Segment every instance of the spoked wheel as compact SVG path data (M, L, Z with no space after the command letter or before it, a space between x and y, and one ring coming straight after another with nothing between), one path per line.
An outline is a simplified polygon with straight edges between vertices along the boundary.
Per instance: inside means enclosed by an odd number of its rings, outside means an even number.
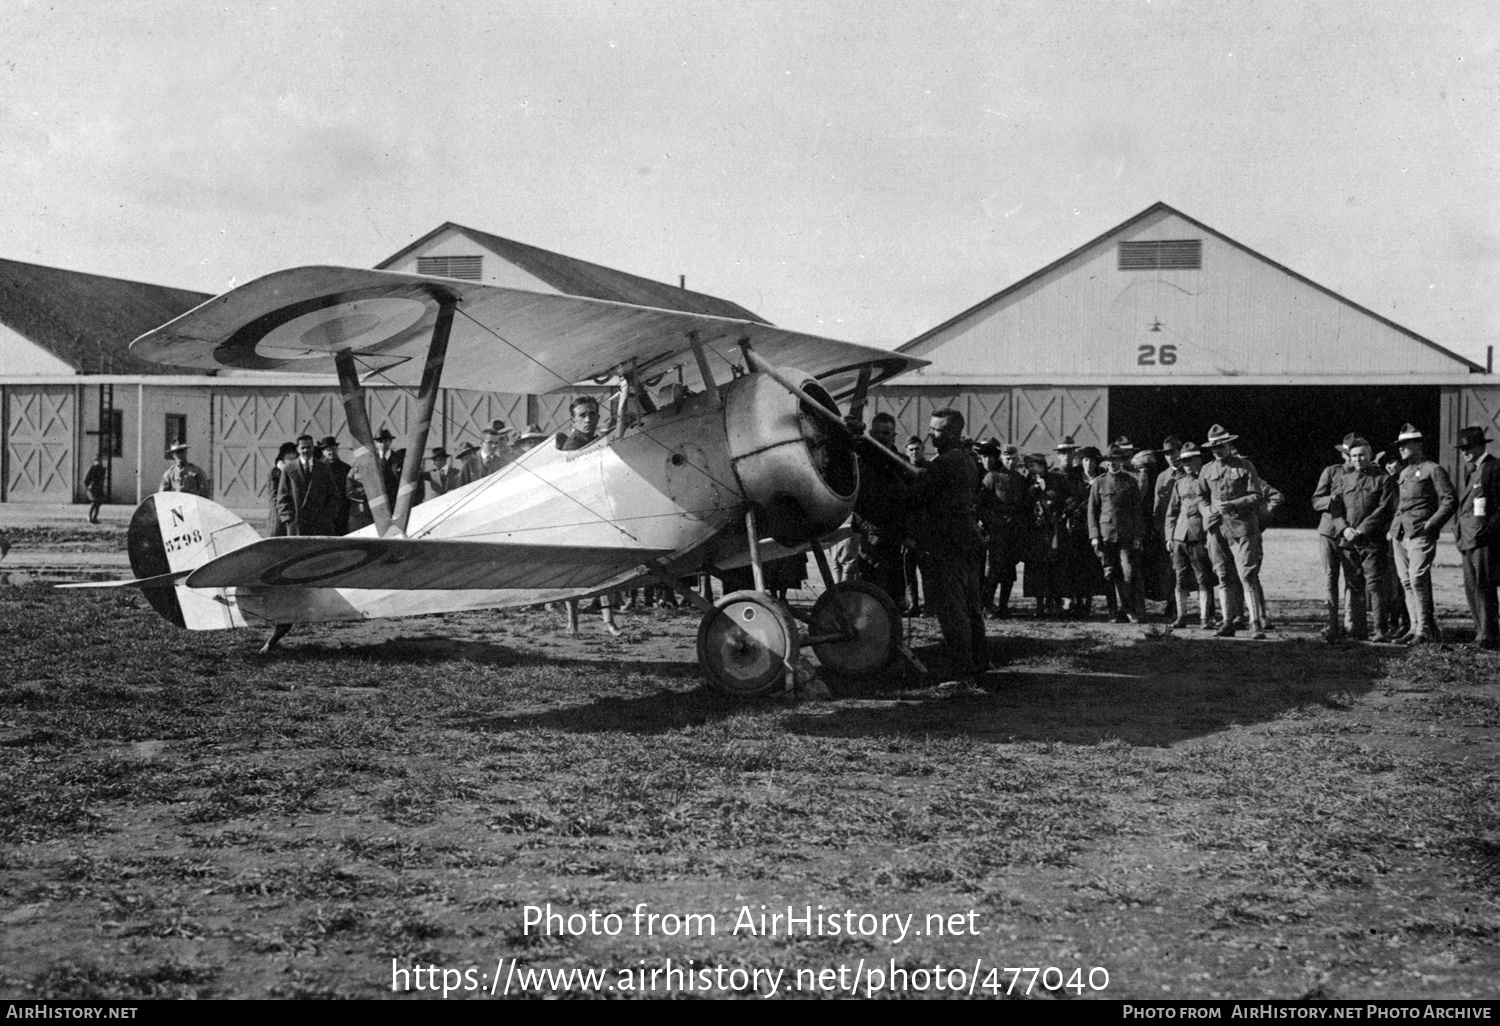
M714 686L729 696L747 698L772 693L783 682L787 664L794 662L799 644L796 624L777 602L765 593L747 590L724 595L700 623L697 644L699 663Z
M901 642L901 619L895 604L882 589L866 582L842 582L825 591L812 609L809 630L814 637L839 634L846 623L853 629L854 637L848 640L814 643L813 648L827 676L838 682L853 682L867 678L885 669L896 658Z

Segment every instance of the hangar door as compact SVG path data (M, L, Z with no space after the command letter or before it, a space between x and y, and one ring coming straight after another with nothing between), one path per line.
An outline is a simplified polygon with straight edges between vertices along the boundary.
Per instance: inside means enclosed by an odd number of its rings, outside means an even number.
M5 501L23 503L71 503L74 497L73 476L74 421L76 412L76 396L73 386L11 386L6 389L6 451Z
M965 416L966 435L977 440L993 438L1019 445L1025 451L1041 451L1050 455L1053 447L1065 436L1072 436L1078 445L1102 445L1107 437L1108 415L1108 388L1028 386L1020 387L977 387L961 390L893 387L872 388L865 420L879 412L890 412L898 422L898 442L914 434L926 437L930 416L935 410L947 407L956 409Z

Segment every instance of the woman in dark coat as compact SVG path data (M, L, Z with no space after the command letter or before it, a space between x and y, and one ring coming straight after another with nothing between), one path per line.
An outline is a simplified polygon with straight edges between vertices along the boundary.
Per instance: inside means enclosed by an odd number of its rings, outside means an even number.
M282 444L269 475L268 486L268 512L266 533L268 537L278 537L286 535L286 526L281 520L276 507L276 499L282 468L285 461L297 459L297 445L289 441Z

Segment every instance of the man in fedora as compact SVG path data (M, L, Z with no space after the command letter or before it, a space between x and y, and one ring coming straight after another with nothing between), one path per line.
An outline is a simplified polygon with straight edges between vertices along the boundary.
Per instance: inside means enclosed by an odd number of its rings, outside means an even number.
M385 489L386 509L393 513L404 465L405 450L393 451L394 436L387 427L383 426L379 434L373 437L376 447L375 460L377 469Z
M1255 639L1266 637L1267 607L1259 576L1262 559L1262 521L1284 502L1282 494L1262 481L1253 463L1237 454L1232 444L1238 437L1217 424L1211 426L1205 446L1213 451L1216 459L1199 474L1199 489L1215 572L1224 583L1223 601L1225 621L1217 636L1232 637L1236 631L1235 620L1239 607L1239 596L1231 593L1229 582L1235 578L1248 606L1249 622Z
M1441 641L1433 603L1431 575L1439 533L1457 508L1457 496L1449 477L1443 468L1425 456L1423 433L1408 422L1398 436L1397 443L1404 464L1398 477L1399 503L1395 522L1396 540L1392 543L1396 567L1406 593L1408 607L1413 621L1410 633L1395 640L1408 644L1436 643Z
M212 496L210 479L200 468L187 460L187 454L190 447L187 442L178 442L167 450L167 457L174 460L173 465L169 466L162 478L159 490L165 492L170 491L190 493L209 500Z
M1087 514L1090 544L1103 569L1104 576L1116 598L1115 623L1140 622L1144 619L1144 595L1139 570L1146 531L1140 485L1135 475L1125 469L1131 453L1120 440L1112 445L1107 454L1108 470L1094 479L1090 485Z
M1318 533L1319 556L1325 584L1325 608L1326 624L1322 633L1325 640L1332 642L1342 639L1347 633L1347 623L1340 615L1341 603L1347 616L1349 604L1340 602L1347 589L1341 591L1342 561L1340 555L1338 531L1334 526L1335 520L1343 515L1339 484L1343 474L1349 469L1349 444L1357 437L1351 432L1334 449L1340 456L1340 462L1324 467L1312 497L1312 508L1320 514Z
M1500 591L1500 508L1500 460L1487 450L1488 439L1482 427L1471 426L1461 429L1457 444L1468 470L1468 478L1461 495L1456 524L1457 543L1462 556L1466 597L1476 628L1475 646L1484 649L1500 649L1500 608L1497 604L1497 595Z
M461 477L461 471L452 465L450 455L444 447L439 446L432 449L430 460L432 467L426 474L428 488L431 495L436 496L444 494L458 487Z
M1179 474L1173 479L1168 499L1164 530L1171 546L1172 563L1176 582L1176 601L1178 614L1173 627L1187 626L1186 612L1189 595L1197 587L1201 630L1213 629L1214 591L1218 584L1207 546L1208 533L1204 523L1198 479L1203 465L1201 449L1191 441L1182 444L1177 454Z

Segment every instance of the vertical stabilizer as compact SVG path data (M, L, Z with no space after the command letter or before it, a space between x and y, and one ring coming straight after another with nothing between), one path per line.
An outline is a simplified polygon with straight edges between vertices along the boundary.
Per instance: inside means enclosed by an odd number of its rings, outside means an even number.
M194 568L260 539L260 534L242 519L215 503L192 494L176 492L162 492L147 497L132 517L126 542L132 569L137 578L147 578ZM247 626L230 589L191 589L180 585L142 588L143 595L162 616L181 627L198 631Z

